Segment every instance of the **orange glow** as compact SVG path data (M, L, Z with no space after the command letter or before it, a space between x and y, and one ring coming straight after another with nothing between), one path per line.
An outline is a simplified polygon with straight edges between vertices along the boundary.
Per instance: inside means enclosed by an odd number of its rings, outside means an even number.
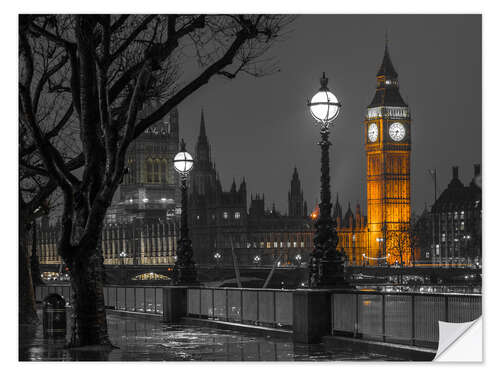
M312 220L316 220L319 216L319 207L317 204L314 210L310 215L310 216Z

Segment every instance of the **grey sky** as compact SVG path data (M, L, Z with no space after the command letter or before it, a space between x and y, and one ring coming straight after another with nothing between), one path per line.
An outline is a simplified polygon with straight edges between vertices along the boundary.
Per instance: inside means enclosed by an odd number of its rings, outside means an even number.
M414 212L420 212L426 203L433 202L433 184L426 170L438 168L438 190L442 191L450 180L452 165L459 165L461 181L468 185L472 177L473 163L481 163L481 52L481 17L458 15L308 15L297 18L290 35L271 50L270 54L279 60L280 73L262 78L241 76L234 80L214 79L179 107L181 136L185 138L189 149L193 151L199 128L200 108L204 107L208 138L212 146L212 151L224 188L228 189L234 175L238 183L245 175L248 193L265 193L268 208L274 201L280 211L286 211L288 189L294 166L298 168L306 200L310 208L319 197L319 129L314 126L305 103L319 88L319 77L324 70L330 79L329 87L344 105L331 133L333 148L331 159L333 199L338 191L343 207L360 202L366 215L365 158L363 132L363 121L366 108L375 92L376 74L383 57L385 28L389 33L389 47L392 60L399 75L401 93L410 107L412 116L412 207Z

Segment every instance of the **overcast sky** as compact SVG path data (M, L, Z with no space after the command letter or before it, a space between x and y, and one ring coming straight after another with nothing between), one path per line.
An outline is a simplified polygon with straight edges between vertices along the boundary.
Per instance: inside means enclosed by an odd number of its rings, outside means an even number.
M456 15L392 15L388 16L358 15L310 15L298 17L289 36L269 52L279 60L280 72L263 78L240 76L235 80L215 79L179 106L180 132L193 152L199 129L200 109L204 107L208 139L212 146L212 154L221 178L224 189L228 190L233 178L238 182L245 176L248 193L265 193L267 207L274 201L280 211L287 211L287 195L294 166L297 166L305 197L310 208L319 199L320 151L317 145L320 130L314 126L305 103L319 88L319 77L324 70L330 79L329 88L342 101L341 113L335 122L331 135L333 146L331 157L331 185L333 200L337 191L345 211L349 200L353 206L359 201L366 215L366 166L363 133L363 122L366 108L375 93L376 73L382 61L384 46L384 32L388 30L390 55L399 76L401 94L410 107L412 116L412 150L411 157L412 211L420 213L426 203L433 203L433 183L426 170L437 167L438 177L438 191L442 191L451 179L451 166L458 165L461 181L468 185L472 177L474 163L481 163L481 16Z

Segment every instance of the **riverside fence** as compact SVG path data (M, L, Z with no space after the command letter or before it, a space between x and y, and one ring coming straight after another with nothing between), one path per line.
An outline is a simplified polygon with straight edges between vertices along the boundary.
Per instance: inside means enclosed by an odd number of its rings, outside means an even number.
M275 328L288 331L299 341L311 342L320 340L324 336L346 336L435 348L439 340L439 321L460 323L475 320L482 314L482 296L473 294L436 294L340 290L300 290L235 288L129 286L107 286L103 289L106 308L124 311L162 315L165 321L171 322L186 318L236 323L247 326ZM45 285L36 287L36 299L41 302L49 293L59 293L70 303L71 287L67 285Z

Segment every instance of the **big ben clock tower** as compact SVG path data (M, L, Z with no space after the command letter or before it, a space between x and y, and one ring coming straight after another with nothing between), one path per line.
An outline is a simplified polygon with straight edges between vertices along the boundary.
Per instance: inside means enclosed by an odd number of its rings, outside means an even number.
M368 247L365 262L373 265L384 263L384 257L390 264L400 260L400 254L396 254L389 242L394 238L394 233L403 233L410 223L410 176L411 122L409 108L401 96L399 90L398 75L391 61L386 40L385 50L382 64L377 74L377 87L374 97L367 109L364 125L365 129L365 146L367 161L367 185ZM408 261L408 253L402 258Z

